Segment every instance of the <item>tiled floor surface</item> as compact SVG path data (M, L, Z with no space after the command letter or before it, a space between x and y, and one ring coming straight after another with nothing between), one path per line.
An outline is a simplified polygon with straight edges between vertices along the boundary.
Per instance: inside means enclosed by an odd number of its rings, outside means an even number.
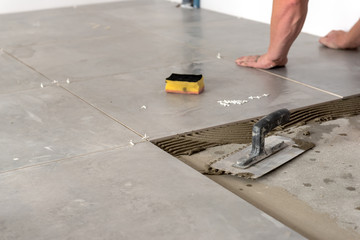
M282 107L292 109L360 93L360 52L336 51L320 47L315 37L302 34L294 45L287 68L265 71L235 67L234 59L242 55L266 51L269 26L208 11L176 8L174 4L164 1L133 0L114 3L5 15L0 15L0 63L1 67L0 84L0 143L0 202L4 207L0 211L0 230L5 239L237 239L301 239L299 235L146 141L147 140L263 115ZM197 96L165 94L165 78L174 73L203 73L205 81L205 92ZM216 101L227 99L245 99L264 94L270 95L240 106L223 107Z

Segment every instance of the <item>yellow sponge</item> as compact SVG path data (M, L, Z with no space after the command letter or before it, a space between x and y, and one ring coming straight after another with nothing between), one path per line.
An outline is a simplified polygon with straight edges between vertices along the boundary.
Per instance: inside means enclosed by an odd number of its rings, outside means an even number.
M165 88L166 92L172 93L191 94L200 94L204 89L204 82L203 77L202 75L184 74L178 74L172 73L166 80L166 86Z

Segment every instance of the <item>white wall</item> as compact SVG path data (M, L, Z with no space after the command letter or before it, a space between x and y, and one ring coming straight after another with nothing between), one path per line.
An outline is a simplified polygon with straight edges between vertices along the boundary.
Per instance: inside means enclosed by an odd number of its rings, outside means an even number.
M360 16L360 0L310 0L308 14L304 28L304 31L316 35L326 35L329 31L334 29L339 30L348 30L352 27L355 22L359 20Z
M54 8L81 5L86 4L101 3L108 2L123 1L121 0L0 0L0 14L7 13L19 12L36 10Z
M302 31L312 34L320 36L327 34L329 31L334 29L349 30L352 26L360 17L360 0L309 0L309 9L306 22ZM272 4L272 0L200 0L201 9L202 8L227 14L266 23L270 23ZM171 0L175 2L182 2L179 0Z

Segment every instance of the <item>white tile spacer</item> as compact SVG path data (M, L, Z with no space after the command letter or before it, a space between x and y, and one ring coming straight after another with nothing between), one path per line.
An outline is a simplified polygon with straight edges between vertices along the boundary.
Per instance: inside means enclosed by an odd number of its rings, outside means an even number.
M129 141L129 142L131 146L134 146L135 144L135 142L134 144L132 140Z
M262 97L266 97L270 95L271 94L264 94L260 96L249 96L247 101L246 99L244 100L220 100L216 102L225 107L229 107L231 105L242 105L249 102L251 100L257 99L261 99Z
M140 109L146 109L148 108L144 105L140 107L142 108Z

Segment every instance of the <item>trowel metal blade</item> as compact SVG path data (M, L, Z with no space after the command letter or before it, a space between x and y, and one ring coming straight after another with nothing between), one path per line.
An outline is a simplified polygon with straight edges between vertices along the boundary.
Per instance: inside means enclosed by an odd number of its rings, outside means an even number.
M314 146L314 144L300 140L297 140L297 143L292 139L280 136L270 136L265 139L265 145L283 141L287 146L283 149L248 168L244 169L232 166L244 155L244 153L249 152L249 149L245 149L236 153L230 155L212 164L210 168L217 169L223 171L228 174L234 175L247 178L254 179L258 178L277 168L301 154L310 149Z

